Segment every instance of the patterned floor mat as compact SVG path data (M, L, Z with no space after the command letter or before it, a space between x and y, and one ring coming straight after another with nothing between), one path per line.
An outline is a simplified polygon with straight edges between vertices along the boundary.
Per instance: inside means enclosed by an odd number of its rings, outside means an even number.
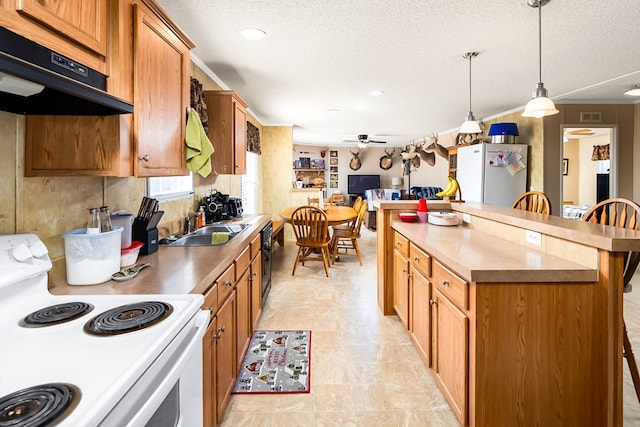
M311 331L268 331L263 330L254 332L234 386L232 393L236 394L249 393L308 393L310 389L310 365Z

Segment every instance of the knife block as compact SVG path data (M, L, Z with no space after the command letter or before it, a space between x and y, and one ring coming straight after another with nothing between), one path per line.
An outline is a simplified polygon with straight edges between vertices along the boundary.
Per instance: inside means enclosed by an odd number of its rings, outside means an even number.
M141 220L137 217L133 223L132 232L134 241L138 241L144 244L140 249L140 254L145 255L152 254L158 250L158 229L155 227L147 231L148 220Z

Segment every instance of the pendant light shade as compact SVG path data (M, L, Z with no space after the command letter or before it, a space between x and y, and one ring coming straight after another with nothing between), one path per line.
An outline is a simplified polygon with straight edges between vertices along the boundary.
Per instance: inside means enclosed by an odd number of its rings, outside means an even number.
M469 60L469 110L467 114L466 119L461 126L458 133L471 134L481 133L482 131L479 124L476 120L473 114L471 107L471 64L472 58L478 56L479 52L467 52L462 57Z
M529 6L538 8L539 21L538 25L539 29L539 80L536 89L533 94L532 99L528 102L522 115L524 117L531 117L540 118L559 113L553 102L549 97L542 81L541 72L542 67L541 63L542 59L541 48L541 7L545 5L551 0L528 0L527 3Z

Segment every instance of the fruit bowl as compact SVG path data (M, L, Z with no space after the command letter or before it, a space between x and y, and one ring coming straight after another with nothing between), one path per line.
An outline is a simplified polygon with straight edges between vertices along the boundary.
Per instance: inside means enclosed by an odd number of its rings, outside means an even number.
M404 222L411 223L416 221L418 217L419 216L415 213L398 213L398 217Z

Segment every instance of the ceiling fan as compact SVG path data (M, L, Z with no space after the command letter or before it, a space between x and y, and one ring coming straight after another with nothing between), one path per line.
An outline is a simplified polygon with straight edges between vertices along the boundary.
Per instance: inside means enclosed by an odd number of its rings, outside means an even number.
M582 129L577 129L567 132L568 135L589 136L596 134L594 133L596 132L591 129L586 128Z
M358 135L357 136L358 140L343 140L346 142L357 142L359 147L362 148L370 143L376 143L385 144L388 142L384 141L380 141L368 139L368 135L366 134L360 134Z

